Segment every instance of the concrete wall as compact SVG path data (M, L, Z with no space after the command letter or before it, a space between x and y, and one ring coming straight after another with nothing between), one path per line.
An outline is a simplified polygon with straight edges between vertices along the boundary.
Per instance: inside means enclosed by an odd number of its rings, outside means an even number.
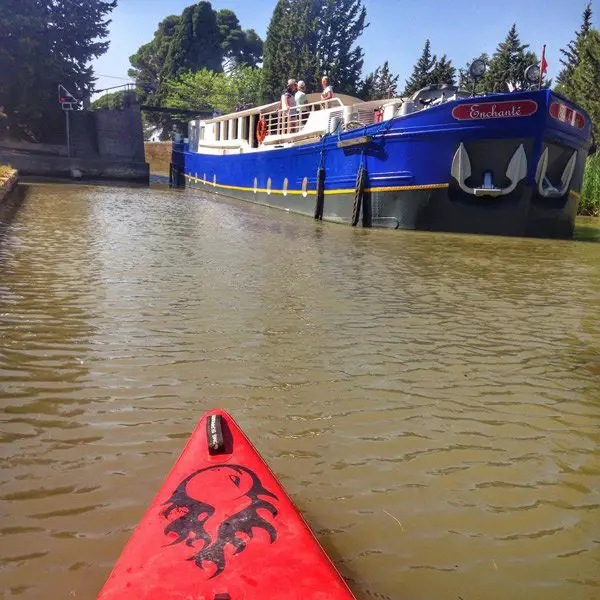
M145 161L145 153L140 105L134 104L122 110L74 111L70 113L71 151L71 159L66 157L66 147L54 146L43 144L26 144L10 142L0 142L0 162L5 162L15 167L24 175L30 175L62 178L107 179L142 181L149 181L149 168Z
M134 161L141 162L145 161L143 131L139 104L123 110L108 110L94 111L96 132L98 143L98 152L101 157L107 158L117 157Z
M121 160L73 158L19 154L17 155L3 152L0 147L0 163L8 163L22 175L27 176L39 176L53 178L59 178L94 180L130 181L144 183L149 181L149 167L147 163Z

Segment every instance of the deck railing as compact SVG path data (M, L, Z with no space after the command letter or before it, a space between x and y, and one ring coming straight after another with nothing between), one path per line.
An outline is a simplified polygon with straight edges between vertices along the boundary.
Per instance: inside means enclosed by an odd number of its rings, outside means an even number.
M306 125L312 113L316 111L334 108L343 108L343 104L339 99L334 97L334 98L294 107L290 109L278 109L265 113L261 113L261 118L265 120L267 136L277 136L297 133L301 132Z

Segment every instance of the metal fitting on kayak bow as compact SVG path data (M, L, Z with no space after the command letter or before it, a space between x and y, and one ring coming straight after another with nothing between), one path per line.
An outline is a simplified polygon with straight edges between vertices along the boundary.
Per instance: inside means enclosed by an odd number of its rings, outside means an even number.
M484 173L484 182L482 187L478 188L469 187L465 182L472 174L471 162L467 150L462 142L453 157L451 172L452 177L457 181L461 190L466 193L478 197L487 196L496 197L508 195L514 191L519 183L527 176L527 159L525 150L523 144L518 147L511 159L506 170L506 177L510 181L510 185L505 188L499 188L494 186L491 170Z
M211 455L221 454L225 452L225 446L223 432L223 416L214 414L216 415L209 415L206 422L207 430L208 453Z
M567 193L570 186L575 171L577 158L577 153L575 150L572 154L564 169L561 177L560 186L554 186L547 175L549 159L549 149L546 147L539 160L536 172L536 181L537 191L540 196L546 198L561 198Z

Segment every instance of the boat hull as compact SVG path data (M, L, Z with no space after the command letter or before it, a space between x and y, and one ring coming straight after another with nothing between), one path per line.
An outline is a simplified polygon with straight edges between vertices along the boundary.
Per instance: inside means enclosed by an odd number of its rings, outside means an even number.
M317 169L325 169L325 184L322 218L329 221L376 227L519 236L572 237L586 158L592 136L588 116L582 127L558 121L551 112L557 97L548 91L517 94L516 106L535 107L520 118L510 116L463 122L462 118L468 105L452 103L353 132L325 136L320 142L259 152L219 155L194 152L184 145L174 146L173 166L181 174L186 186L207 192L262 204L309 216L315 216L317 201ZM366 185L357 215L356 197L357 173L362 167L367 170ZM559 193L545 193L544 186L557 185L568 171L568 185ZM503 193L487 193L480 189L486 177ZM503 94L498 101L490 100L480 104L504 107L508 102ZM464 156L468 157L468 169L458 168Z

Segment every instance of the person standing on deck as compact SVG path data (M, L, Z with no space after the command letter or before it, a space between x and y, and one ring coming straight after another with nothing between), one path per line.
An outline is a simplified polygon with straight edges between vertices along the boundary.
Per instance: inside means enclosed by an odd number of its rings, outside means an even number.
M295 95L295 101L298 108L299 120L299 124L301 128L303 125L303 113L305 113L303 107L307 102L306 86L304 81L300 80L298 83L298 90Z
M329 83L329 79L327 76L323 76L321 81L322 85L323 91L321 95L322 100L327 101L333 99L333 88Z
M297 83L295 79L289 79L287 86L281 97L282 121L280 125L281 129L281 133L289 133L293 131L297 112L296 107L295 94L298 88Z

